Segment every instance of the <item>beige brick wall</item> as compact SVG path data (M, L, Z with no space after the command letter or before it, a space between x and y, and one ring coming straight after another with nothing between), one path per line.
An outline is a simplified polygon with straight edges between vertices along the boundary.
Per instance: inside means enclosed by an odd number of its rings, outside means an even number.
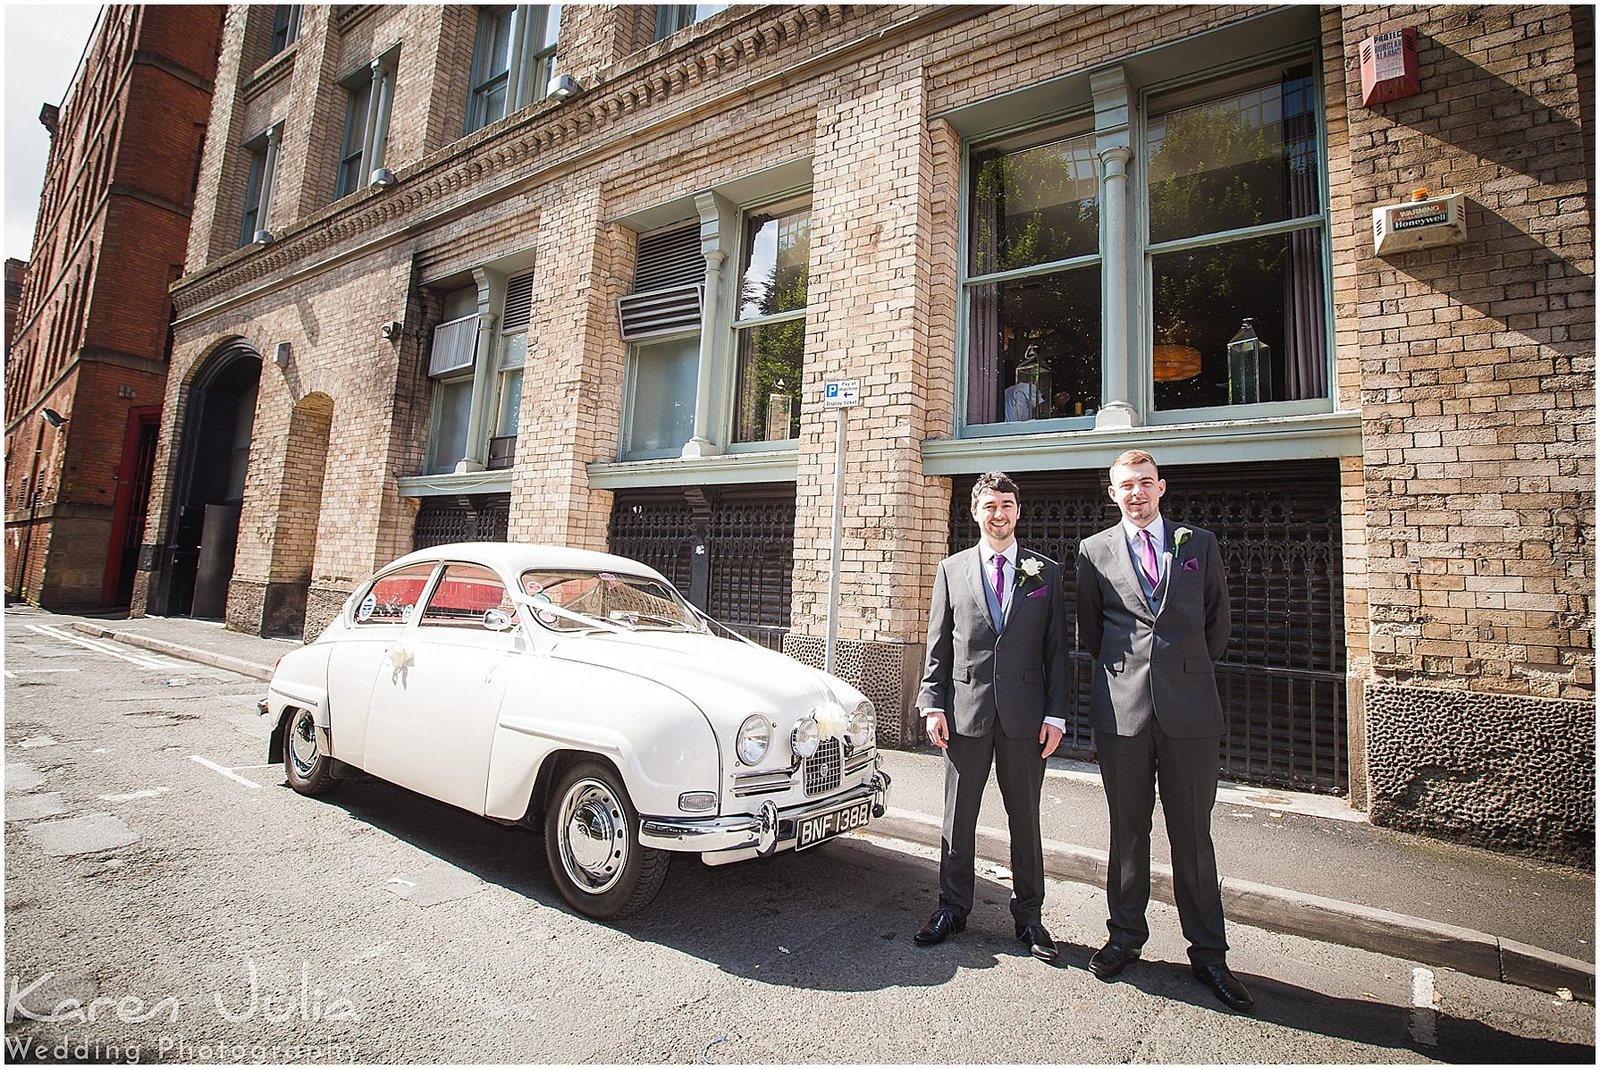
M1342 32L1348 56L1367 35L1418 24L1423 93L1371 109L1361 106L1355 74L1345 88L1350 121L1350 187L1358 218L1419 188L1468 194L1469 237L1465 244L1379 259L1366 239L1352 249L1365 443L1366 583L1372 608L1373 676L1387 681L1551 697L1593 696L1593 428L1593 236L1586 202L1593 176L1584 158L1571 25L1566 7L1440 7L1350 9Z

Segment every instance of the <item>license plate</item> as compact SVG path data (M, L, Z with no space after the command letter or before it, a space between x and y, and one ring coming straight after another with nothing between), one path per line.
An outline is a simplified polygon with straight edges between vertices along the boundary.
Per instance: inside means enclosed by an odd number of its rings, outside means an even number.
M853 829L865 826L870 822L871 799L865 799L838 809L800 821L796 847L796 851L813 846Z

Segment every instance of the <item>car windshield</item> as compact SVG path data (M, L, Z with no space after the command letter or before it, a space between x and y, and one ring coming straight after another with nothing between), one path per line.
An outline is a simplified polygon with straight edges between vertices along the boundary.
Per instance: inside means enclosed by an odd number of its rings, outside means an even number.
M521 575L521 587L538 623L555 631L572 631L609 626L635 630L705 631L704 624L673 587L658 579L612 572L528 570ZM565 612L541 611L541 606L553 606Z

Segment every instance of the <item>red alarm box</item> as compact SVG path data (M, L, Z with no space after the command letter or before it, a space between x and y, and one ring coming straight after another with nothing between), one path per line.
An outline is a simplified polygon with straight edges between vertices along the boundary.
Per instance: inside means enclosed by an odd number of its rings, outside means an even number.
M1376 104L1417 94L1420 90L1420 78L1416 47L1416 31L1414 27L1406 27L1367 38L1360 45L1360 65L1363 105L1370 107Z

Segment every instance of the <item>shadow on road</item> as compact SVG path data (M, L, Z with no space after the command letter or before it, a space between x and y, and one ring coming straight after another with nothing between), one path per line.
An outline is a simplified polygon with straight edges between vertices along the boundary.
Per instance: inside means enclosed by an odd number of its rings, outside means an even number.
M631 938L678 950L734 975L777 986L832 992L858 992L939 986L961 971L991 968L1004 958L1028 956L1015 939L1007 906L1009 886L979 877L976 904L965 933L934 950L915 946L910 938L936 903L936 863L858 839L845 839L802 853L722 867L708 867L691 857L676 858L661 894L646 911L608 926ZM1411 1010L1383 1003L1341 998L1264 976L1238 973L1257 998L1256 1019L1290 1029L1407 1051L1429 1060L1465 1063L1594 1063L1595 1047L1528 1038L1476 1021L1437 1013L1432 1021L1435 1045L1414 1040ZM541 837L527 829L502 826L375 779L355 779L322 802L300 799L304 805L330 804L460 870L551 908L570 913L547 872ZM1185 964L1146 960L1130 967L1118 980L1152 996L1225 1013L1194 979ZM1085 970L1092 947L1060 939L1061 973L1077 973L1089 998L1101 987Z

